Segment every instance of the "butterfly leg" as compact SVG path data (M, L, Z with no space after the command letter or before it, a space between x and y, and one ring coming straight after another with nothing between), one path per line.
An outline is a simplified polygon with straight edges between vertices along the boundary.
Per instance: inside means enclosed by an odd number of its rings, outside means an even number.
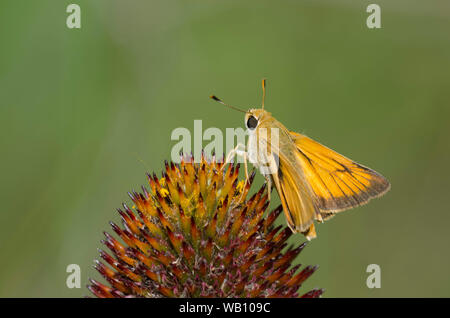
M243 155L246 154L245 147L246 146L241 143L238 143L236 147L229 152L227 156L225 164L226 163L230 163L232 158L237 155L241 156L245 156Z
M224 166L232 161L230 160L237 155L243 157L244 161L246 182L248 182L249 177L248 176L247 154L247 153L245 150L245 145L239 143L235 148L228 153Z
M231 150L227 156L226 162L225 162L224 166L228 163L230 163L232 158L237 155L243 157L245 170L245 184L247 184L249 180L247 158L248 154L245 150L245 146L243 144L239 144L232 150ZM243 191L238 201L239 202L243 201L242 200L243 195L244 191Z
M266 175L264 176L266 181L268 193L268 200L270 203L271 198L272 184L272 180L270 175Z
M245 183L247 183L249 179L248 172L247 156L247 152L244 152L243 155L244 162L245 174Z
M247 153L246 151L242 151L240 154L243 158L244 159L245 175L245 179L244 188L249 181L248 170L247 157ZM244 192L245 192L244 189L243 189L241 194L239 198L239 202L241 202L243 198Z

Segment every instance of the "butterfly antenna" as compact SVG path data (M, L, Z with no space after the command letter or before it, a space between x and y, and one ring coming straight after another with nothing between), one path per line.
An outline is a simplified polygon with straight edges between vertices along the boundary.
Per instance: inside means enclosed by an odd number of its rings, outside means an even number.
M227 104L223 102L223 101L214 95L211 95L210 98L220 103L225 106L238 111L245 113L247 113L247 111L241 109Z
M266 93L266 79L264 78L263 77L262 82L263 95L262 100L262 109L264 109L264 105Z

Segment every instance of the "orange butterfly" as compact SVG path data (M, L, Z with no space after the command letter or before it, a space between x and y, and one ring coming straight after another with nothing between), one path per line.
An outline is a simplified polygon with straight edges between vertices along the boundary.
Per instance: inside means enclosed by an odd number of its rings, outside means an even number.
M249 136L246 151L243 145L239 145L227 155L227 163L236 154L244 157L246 175L248 179L247 166L247 159L261 171L269 186L269 200L272 181L275 186L280 197L288 225L294 233L300 232L304 234L308 240L316 237L314 221L322 222L332 217L338 212L365 204L371 199L382 195L389 190L390 184L382 175L343 156L313 140L301 134L290 131L268 112L264 108L265 91L266 81L263 79L263 97L262 108L245 111L226 104L216 97L210 97L226 106L245 113L245 122Z

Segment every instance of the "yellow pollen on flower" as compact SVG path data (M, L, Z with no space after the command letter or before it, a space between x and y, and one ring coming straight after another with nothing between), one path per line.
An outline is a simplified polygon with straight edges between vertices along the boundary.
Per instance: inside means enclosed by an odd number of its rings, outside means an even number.
M159 179L159 181L161 186L165 186L166 184L166 179L163 177Z
M169 191L167 189L163 188L162 187L159 191L162 197L165 197L169 195Z
M240 180L237 185L236 188L236 189L238 193L242 193L244 189L244 182L245 182L244 180Z

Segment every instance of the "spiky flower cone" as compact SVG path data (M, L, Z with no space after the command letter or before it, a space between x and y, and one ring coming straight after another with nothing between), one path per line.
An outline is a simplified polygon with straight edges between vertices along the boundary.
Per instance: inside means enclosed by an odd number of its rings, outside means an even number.
M280 226L274 227L274 222L282 211L280 206L264 217L264 213L269 204L265 185L247 201L246 198L254 178L254 171L247 182L238 180L239 165L228 165L203 158L200 164L193 163L192 157L183 157L180 164L166 163L162 179L148 175L150 191L143 187L143 193L129 193L134 205L131 209L124 203L124 210L119 210L123 223L123 229L111 222L112 227L123 243L105 232L106 239L102 242L111 250L112 255L100 250L101 257L109 266L97 260L95 267L111 286L92 280L88 288L96 297L299 297L298 288L318 267L307 266L299 272L300 264L291 268L291 263L306 245L286 249L286 241L292 234L289 228ZM320 297L323 289L314 289L301 297Z

